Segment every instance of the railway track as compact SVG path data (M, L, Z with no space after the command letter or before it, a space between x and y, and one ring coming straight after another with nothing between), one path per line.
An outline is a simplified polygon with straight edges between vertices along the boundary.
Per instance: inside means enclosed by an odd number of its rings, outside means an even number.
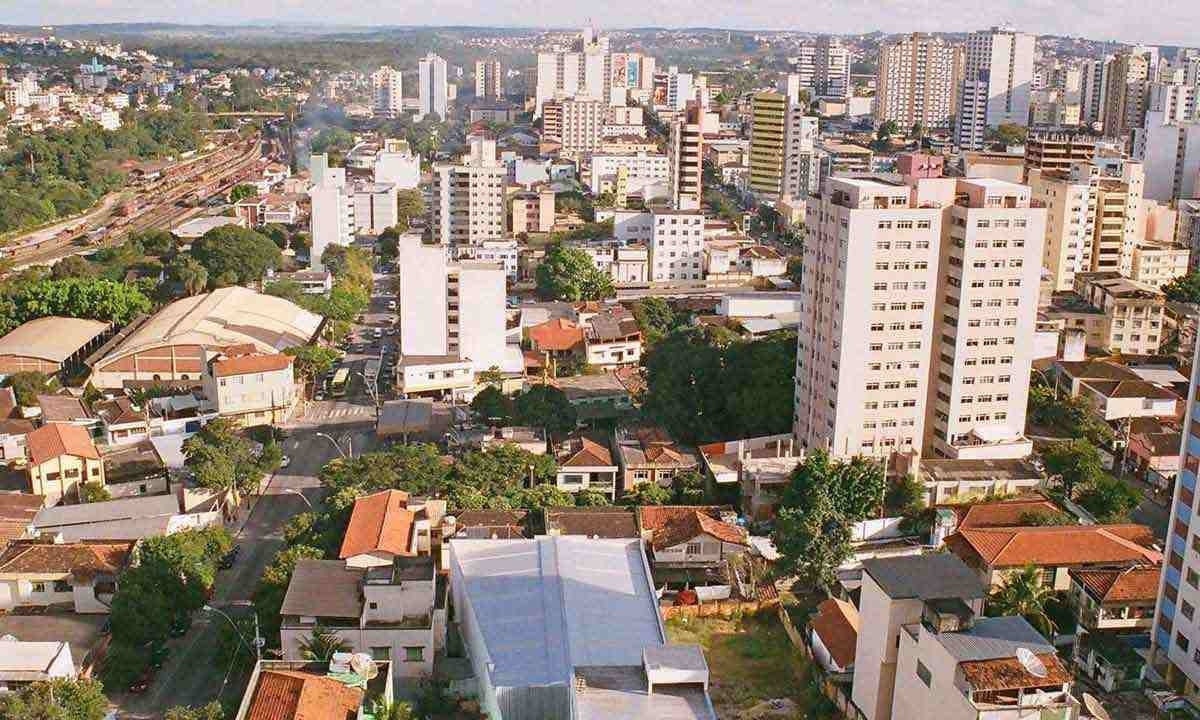
M115 245L130 233L159 228L168 229L187 216L196 212L196 208L189 206L180 207L179 203L197 196L207 198L244 180L248 171L261 157L261 139L256 137L244 148L240 145L228 148L200 161L203 165L189 164L183 175L175 175L159 184L146 187L135 200L140 208L127 218L118 218L111 210L107 217L94 219L90 224L93 228L115 222L103 235L89 238L89 227L81 227L68 234L60 235L32 246L11 248L4 256L17 269L33 265L51 263L65 257L93 249Z

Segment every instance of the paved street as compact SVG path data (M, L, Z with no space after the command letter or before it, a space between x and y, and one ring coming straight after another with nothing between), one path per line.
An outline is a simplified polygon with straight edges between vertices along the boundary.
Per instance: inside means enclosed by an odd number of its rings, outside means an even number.
M358 375L346 397L309 402L288 424L292 435L283 442L284 452L291 460L289 467L277 472L251 508L245 510L232 528L242 552L233 568L219 572L211 604L236 617L250 612L247 607L264 569L283 546L282 529L289 519L307 509L305 499L314 504L320 503L322 491L317 475L323 465L339 455L338 444L342 452L358 454L373 449L375 408ZM221 624L229 622L218 614L201 612L195 615L191 630L183 637L169 641L171 655L146 693L139 695L110 691L110 695L125 717L143 719L159 718L170 707L177 705L203 705L221 696L227 700L238 697L243 690L243 678L226 678L228 667L220 667L217 658ZM394 347L396 337L385 335L376 342L372 328L391 326L394 316L386 310L388 298L376 296L362 326L355 329L352 348L343 361L360 372L366 357L379 357L381 347ZM377 287L387 288L387 276L376 275Z

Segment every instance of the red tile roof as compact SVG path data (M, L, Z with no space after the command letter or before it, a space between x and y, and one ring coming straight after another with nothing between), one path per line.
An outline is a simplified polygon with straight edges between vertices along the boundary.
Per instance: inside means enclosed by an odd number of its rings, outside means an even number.
M125 567L135 544L135 541L110 541L104 540L57 543L43 539L14 541L0 557L0 574L61 575L69 574L75 579L86 581L102 573L117 573Z
M334 679L304 672L268 670L261 673L244 720L354 720L362 703L364 694L362 690L350 687Z
M397 490L388 490L358 498L355 502L338 558L344 559L366 553L381 551L396 555L411 556L410 545L415 522L415 513L407 509L408 493Z
M852 604L838 599L828 598L819 605L817 614L810 620L810 625L815 633L820 636L822 642L838 666L845 669L854 663L857 639L860 625L858 611Z
M743 529L720 520L720 508L716 506L645 506L639 508L640 526L644 532L651 532L651 545L656 550L671 547L691 540L699 535L706 534L724 542L742 545L749 544Z
M1160 566L1135 566L1123 569L1080 570L1074 569L1069 571L1070 576L1081 584L1090 595L1102 603L1117 602L1144 602L1153 603L1157 597L1159 579L1161 570Z
M571 455L559 464L564 467L589 467L614 466L610 449L596 441L584 436L571 443Z
M1053 502L1038 493L1030 496L992 502L947 505L959 516L958 529L994 527L1014 527L1022 525L1020 518L1027 513L1045 513L1058 514L1062 512Z
M569 351L582 344L584 335L583 329L569 320L561 318L556 318L528 328L527 332L532 345L535 349L543 351Z
M38 465L63 455L70 455L98 460L100 456L87 430L79 426L61 423L50 423L32 432L27 435L27 449L33 464Z
M1161 554L1150 547L1154 542L1153 532L1143 525L1120 525L976 528L960 530L946 539L947 548L966 561L978 556L988 567L1018 567L1030 564L1038 566L1077 566L1106 563L1129 563L1156 564L1161 562Z
M293 358L285 354L280 353L276 354L266 354L240 355L217 361L213 363L213 376L220 377L284 370L292 366Z

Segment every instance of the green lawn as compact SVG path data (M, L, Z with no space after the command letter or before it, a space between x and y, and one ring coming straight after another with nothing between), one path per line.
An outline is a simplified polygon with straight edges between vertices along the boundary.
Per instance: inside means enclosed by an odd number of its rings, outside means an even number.
M790 716L796 720L811 720L834 717L822 698L812 688L810 663L791 644L775 613L769 611L739 619L725 619L718 617L690 618L674 618L666 622L667 633L671 642L699 644L703 647L710 670L710 693L718 718L738 718L742 712L768 699L789 698L797 703L799 711Z

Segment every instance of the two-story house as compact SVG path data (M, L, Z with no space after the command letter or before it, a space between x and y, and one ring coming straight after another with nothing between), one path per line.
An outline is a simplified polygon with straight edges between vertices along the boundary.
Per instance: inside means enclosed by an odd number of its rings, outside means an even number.
M65 498L77 501L80 497L81 487L85 482L105 486L105 468L99 452L87 430L77 425L58 423L49 423L28 434L26 440L29 463L27 471L31 493L45 497L47 505L53 505Z
M405 492L389 490L359 498L355 504L337 560L302 560L297 564L282 605L281 644L284 660L301 661L301 642L310 637L317 628L340 636L355 652L368 653L377 661L390 660L396 677L429 677L433 671L433 654L444 645L446 613L444 584L439 584L435 564L430 553L430 526L441 524L445 509L441 501L413 501Z
M1149 644L1149 634L1153 624L1161 566L1133 565L1129 567L1097 570L1074 569L1069 571L1072 601L1079 611L1074 656L1076 666L1110 693L1140 687L1145 660L1137 650Z
M65 606L80 614L107 614L117 587L117 577L129 563L136 542L108 540L65 542L52 538L13 541L0 556L0 612L22 607L38 607Z
M112 446L138 442L150 436L148 414L129 397L119 396L94 403L91 410L99 420L104 444Z
M584 329L584 341L587 364L598 367L609 368L638 364L641 358L642 336L640 328L636 320L629 311L619 305L599 313L589 318Z
M282 353L261 353L252 345L228 346L211 356L206 364L202 380L205 395L220 416L231 418L244 425L273 424L281 422L288 416L299 398L293 370L293 357Z

